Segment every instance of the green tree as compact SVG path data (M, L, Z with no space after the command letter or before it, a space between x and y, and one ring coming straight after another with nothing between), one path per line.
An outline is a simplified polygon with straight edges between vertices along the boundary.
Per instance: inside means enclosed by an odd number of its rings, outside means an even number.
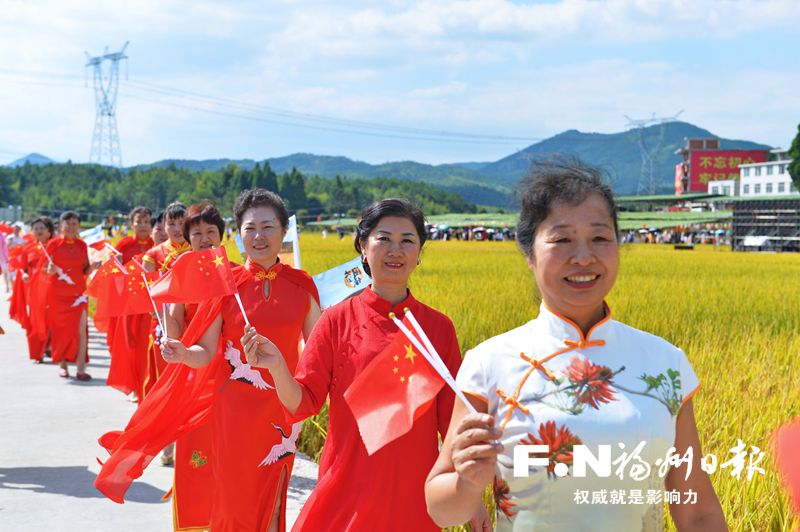
M798 124L798 132L794 139L788 152L788 154L792 159L788 166L788 171L793 181L796 189L800 190L800 124Z

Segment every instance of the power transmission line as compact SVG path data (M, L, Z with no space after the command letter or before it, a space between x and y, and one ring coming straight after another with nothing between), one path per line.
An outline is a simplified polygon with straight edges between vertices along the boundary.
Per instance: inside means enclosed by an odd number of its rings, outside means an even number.
M641 119L633 119L626 115L624 115L628 122L627 126L635 128L637 133L637 142L639 146L642 162L640 177L637 188L637 195L647 194L652 195L656 194L657 184L656 175L654 169L654 165L655 159L662 144L664 139L666 124L675 121L683 113L683 109L671 117L656 117L654 112L651 118ZM648 147L645 141L644 132L645 127L656 124L660 124L659 135L655 145Z

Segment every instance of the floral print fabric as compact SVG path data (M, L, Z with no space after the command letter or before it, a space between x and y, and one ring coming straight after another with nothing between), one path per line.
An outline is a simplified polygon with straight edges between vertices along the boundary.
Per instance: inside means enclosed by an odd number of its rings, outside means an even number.
M499 457L494 489L497 512L497 530L598 530L631 531L663 529L662 504L638 504L577 504L577 491L593 491L664 490L664 480L657 465L674 445L676 417L682 405L697 389L699 382L683 352L662 339L612 320L608 308L606 317L585 336L570 320L559 316L542 304L539 316L523 326L487 340L468 352L456 380L463 391L485 400L498 428L502 429L503 454ZM585 478L573 476L573 446L583 444L597 457L599 445L611 445L612 460L638 449L639 459L653 466L644 479L622 460L612 466L611 476L600 478L588 467ZM515 477L513 459L516 445L548 445L547 467L530 467L527 476Z

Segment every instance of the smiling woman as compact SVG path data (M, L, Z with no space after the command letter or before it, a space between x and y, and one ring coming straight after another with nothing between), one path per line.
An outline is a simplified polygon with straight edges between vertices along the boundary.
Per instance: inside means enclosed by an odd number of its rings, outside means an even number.
M455 374L461 359L454 327L448 317L416 300L408 289L408 279L419 263L419 255L426 236L422 212L406 199L385 199L365 208L357 228L356 249L361 255L364 269L372 275L372 284L360 294L326 310L315 327L294 375L283 351L252 329L242 341L250 365L269 368L282 404L295 422L318 413L328 398L330 417L327 440L320 461L319 482L293 528L298 531L337 530L396 530L433 531L439 529L427 514L424 498L424 480L438 453L438 434L446 434L454 399L453 393L445 386L414 422L412 429L373 454L368 454L352 411L343 396L358 375L390 345L398 330L388 315L392 312L401 317L409 308L424 327L451 373ZM479 530L492 523L477 500L471 509L478 510L481 520Z
M616 208L610 188L603 184L599 171L574 160L535 165L521 189L522 205L517 239L542 295L539 317L517 328L488 340L468 352L456 380L480 414L468 414L466 407L458 402L440 455L426 482L426 498L430 514L440 526L454 525L466 520L488 484L494 485L498 530L663 530L663 490L696 494L696 504L670 503L670 513L679 530L726 530L724 516L707 474L700 469L701 452L691 400L700 383L684 353L666 341L611 319L611 311L605 300L617 277L618 259ZM582 474L586 467L573 467L574 449L581 444L597 457L599 446L636 451L641 461L654 466L641 478L623 467L617 475ZM691 476L678 467L660 467L671 448L681 456L693 450ZM520 461L524 446L547 446L543 465ZM615 493L623 502L602 503L593 493Z

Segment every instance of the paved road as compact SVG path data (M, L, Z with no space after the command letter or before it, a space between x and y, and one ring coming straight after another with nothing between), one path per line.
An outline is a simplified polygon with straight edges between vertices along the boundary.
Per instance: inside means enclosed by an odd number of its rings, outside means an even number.
M110 360L103 335L92 329L90 333L90 362L88 371L96 378L88 383L58 378L58 367L52 364L34 365L29 362L24 332L16 323L9 320L7 296L0 292L0 323L7 333L0 336L0 531L129 531L156 532L172 530L171 504L160 499L171 486L173 469L163 467L155 459L140 479L130 487L125 505L118 505L105 498L92 485L100 467L95 458L106 454L96 441L103 432L124 427L135 407L119 392L104 385ZM286 515L292 524L316 481L317 471L314 462L298 457L290 484Z

